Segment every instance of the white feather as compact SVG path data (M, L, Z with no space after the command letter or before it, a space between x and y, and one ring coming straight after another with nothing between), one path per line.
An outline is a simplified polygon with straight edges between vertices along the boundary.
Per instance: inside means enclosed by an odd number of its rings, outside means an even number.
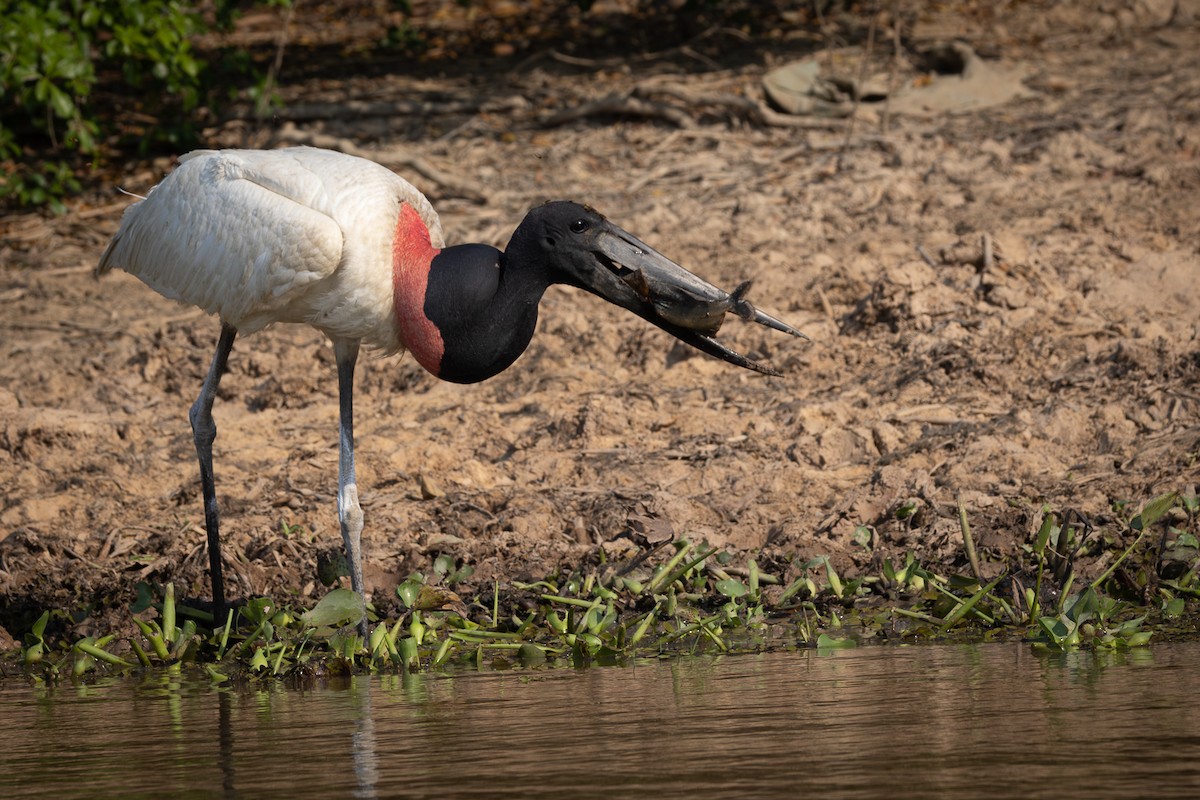
M305 322L335 337L352 338L393 353L401 348L393 320L392 245L401 203L412 206L429 230L433 247L444 247L441 225L429 201L407 181L374 162L332 151L301 147L269 151L237 150L200 150L182 156L178 168L125 213L119 230L103 254L96 270L101 274L115 267L129 272L168 298L198 306L242 332L253 332L276 322Z

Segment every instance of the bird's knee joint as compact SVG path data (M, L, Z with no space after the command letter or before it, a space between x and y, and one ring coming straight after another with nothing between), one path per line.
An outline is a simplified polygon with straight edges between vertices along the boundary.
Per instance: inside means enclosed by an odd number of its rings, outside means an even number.
M189 419L193 432L195 441L199 444L211 445L216 437L216 424L210 413L206 415L198 402L189 409Z
M339 493L338 502L339 519L344 527L361 530L363 523L363 513L359 503L357 489L353 483L344 487L343 491Z

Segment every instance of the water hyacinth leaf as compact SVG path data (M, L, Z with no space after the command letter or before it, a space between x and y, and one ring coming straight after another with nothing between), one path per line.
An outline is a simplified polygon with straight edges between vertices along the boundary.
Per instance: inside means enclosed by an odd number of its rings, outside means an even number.
M79 650L96 659L114 666L126 668L132 667L135 665L111 653L110 653L93 643L89 643L85 641L80 641L76 646Z
M657 620L657 606L649 612L638 625L630 639L630 644L636 644L645 636L651 624Z
M156 656L160 659L165 661L169 659L169 649L156 622L150 621L148 622L135 618L134 621L143 634L147 639Z
M331 591L320 600L315 607L302 616L304 623L311 627L339 627L360 622L364 613L361 596L349 589L339 588Z
M1056 526L1053 514L1046 512L1036 537L1033 550L1036 555L1042 555Z
M730 598L739 598L745 596L748 592L747 587L738 580L730 578L723 580L717 582L714 588L721 594Z
M526 642L522 643L518 651L518 656L523 665L528 666L540 665L546 661L546 653L542 648L535 644Z
M135 586L136 597L134 601L130 606L130 611L135 614L139 613L150 607L154 604L153 592L149 584L144 581L138 581Z
M798 594L801 589L807 589L810 595L816 595L814 583L806 575L802 575L787 586L776 602L776 605L782 606Z
M385 625L379 623L370 633L368 644L369 652L375 655L386 649L384 642L387 635L387 629Z
M162 627L164 639L168 642L173 642L176 637L176 621L175 594L173 582L168 582L165 587L164 598L162 608Z
M836 570L828 558L824 556L823 561L826 571L831 591L835 597L840 599L844 597L845 589Z
M1129 636L1125 642L1126 646L1131 647L1142 647L1148 645L1153 634L1153 631L1140 631Z
M433 662L434 666L440 666L448 659L453 640L448 638L443 640L437 652L434 657Z
M1038 618L1038 625L1056 646L1063 648L1073 646L1078 643L1079 635L1079 629L1074 623L1061 617L1043 617Z
M275 613L276 605L272 599L268 597L257 597L248 601L242 609L242 613L251 624L259 625L270 618Z
M855 528L851 535L852 541L865 549L870 549L873 538L872 532L870 528L865 526L860 525Z
M594 654L602 647L603 643L599 637L593 634L588 633L584 633L579 635L577 642L587 649L589 654Z
M177 637L174 644L171 649L170 656L172 660L177 660L182 657L184 653L192 642L196 631L196 624L194 620L188 619L183 626L177 629Z
M825 633L821 633L817 638L817 646L818 650L826 650L849 649L855 648L858 645L854 639L846 638L838 638L832 637Z
M250 661L250 669L253 671L258 671L266 668L269 663L266 655L262 647L257 647Z
M34 664L40 662L45 655L44 632L51 612L45 611L33 625L30 632L25 635L24 640L27 646L24 652L24 660L26 664Z
M949 614L945 618L942 628L944 630L949 628L973 609L982 599L988 595L1006 575L1002 574L984 586L970 598L959 605Z
M138 660L142 667L148 668L152 666L152 663L149 656L139 643L136 638L130 638L128 641Z
M416 669L419 665L418 642L411 637L405 637L399 641L397 647L402 664L409 669Z
M95 666L95 659L84 650L79 647L79 642L72 650L73 655L72 668L72 674L76 677L82 676L86 672Z
M435 559L433 567L434 573L439 576L444 577L454 569L455 561L453 557L447 554L441 554Z
M1177 492L1168 492L1149 501L1144 505L1142 511L1131 521L1130 526L1136 530L1143 531L1163 517L1180 500Z
M422 576L415 575L410 577L397 586L396 592L398 596L407 608L411 608L416 601L421 589L424 585L424 580Z
M1067 618L1079 625L1097 614L1099 610L1099 600L1095 588L1089 587L1075 599L1067 613Z
M471 577L475 571L473 566L467 564L448 574L445 579L446 584L452 586L465 580Z
M31 627L30 635L39 643L43 640L44 634L50 615L50 611L44 611L42 615L37 619Z
M1129 636L1139 632L1141 626L1147 617L1143 615L1127 621L1121 624L1114 632L1117 636Z
M424 623L422 617L419 613L414 613L409 624L409 631L411 639L415 642L417 646L423 643L427 628Z

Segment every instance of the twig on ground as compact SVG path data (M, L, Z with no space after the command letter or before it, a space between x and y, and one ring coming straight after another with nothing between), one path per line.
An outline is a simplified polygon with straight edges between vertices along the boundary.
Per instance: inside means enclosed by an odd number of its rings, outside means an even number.
M544 127L552 127L592 116L618 115L662 119L682 129L695 128L698 109L706 107L723 109L732 115L764 127L781 127L829 130L840 127L840 120L820 119L782 114L749 97L726 93L695 94L673 86L639 86L630 90L611 93L597 100L552 114L539 123Z
M878 8L877 3L870 12L870 20L867 43L861 59L857 81L854 93L852 110L849 116L849 122L845 130L845 137L843 143L843 150L838 154L835 164L836 171L841 172L843 163L843 156L848 149L854 132L856 115L861 102L862 88L865 83L867 66L869 65L873 49L878 16Z
M278 74L282 67L284 53L288 41L291 23L300 0L294 0L294 2L287 3L282 22L276 41L276 52L254 105L254 117L260 127L266 122L270 105L269 98L276 83Z
M271 118L293 122L340 119L354 119L366 117L399 117L404 116L427 117L446 115L520 111L529 108L529 101L522 97L516 95L485 101L473 100L398 100L376 101L345 100L340 102L316 103L304 103L286 106L273 111ZM253 119L257 116L253 110L233 109L227 118L235 120Z
M591 116L619 115L661 119L681 128L691 128L694 124L687 114L675 108L635 97L632 92L613 92L598 100L552 114L540 122L543 127L554 127Z
M890 125L890 103L892 96L896 89L895 78L902 50L901 35L901 25L897 0L892 0L891 16L893 39L893 51L889 66L884 103L881 115L880 132L886 134Z
M627 56L620 56L596 59L573 56L551 49L548 54L554 60L574 66L593 68L609 68L622 66L632 62L644 62L669 58L678 54L700 61L716 71L721 65L696 50L691 46L718 33L722 33L744 41L750 41L750 37L745 33L737 29L719 25L713 25L681 45L664 50Z

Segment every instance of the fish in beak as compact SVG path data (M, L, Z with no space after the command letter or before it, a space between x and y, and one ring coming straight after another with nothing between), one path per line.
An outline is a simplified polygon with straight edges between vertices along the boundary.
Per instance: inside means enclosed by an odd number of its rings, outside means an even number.
M732 350L713 338L720 328L727 313L796 337L808 339L800 330L756 308L746 298L751 282L746 280L729 293L707 282L586 206L561 201L544 205L546 225L544 243L556 251L553 259L566 276L562 282L573 284L628 310L697 349L735 365L775 377L782 373Z

